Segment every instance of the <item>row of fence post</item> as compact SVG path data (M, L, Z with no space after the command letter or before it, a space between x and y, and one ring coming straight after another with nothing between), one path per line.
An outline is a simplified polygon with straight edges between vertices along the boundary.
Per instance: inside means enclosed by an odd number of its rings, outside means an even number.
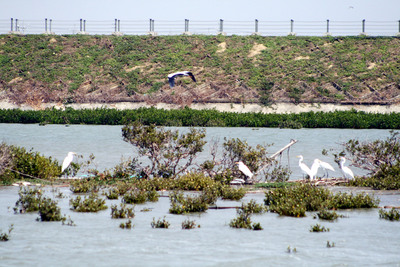
M13 17L11 20L11 33L20 33L21 28L19 24L19 20L15 18L15 25ZM49 20L45 17L45 34L54 34L52 31L52 19ZM155 23L154 19L149 19L149 35L157 35L154 25ZM80 18L80 27L79 34L87 34L86 29L86 20ZM122 35L120 27L120 20L116 19L114 24L115 30L114 34ZM224 28L224 20L220 18L219 25L219 29L218 34L225 35ZM189 29L189 19L185 19L184 30L184 34L190 34ZM290 21L290 30L289 35L296 35L294 28L294 21L292 18ZM366 21L364 18L362 21L362 30L360 35L366 35ZM330 22L329 18L326 22L326 31L325 35L330 36ZM255 30L254 34L259 34L259 23L258 19L255 19ZM398 35L400 35L400 19L398 22Z

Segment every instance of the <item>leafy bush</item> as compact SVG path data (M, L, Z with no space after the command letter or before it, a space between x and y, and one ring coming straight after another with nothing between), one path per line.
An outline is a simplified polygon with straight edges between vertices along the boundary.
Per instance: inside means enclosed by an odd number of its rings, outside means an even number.
M207 210L208 208L208 204L205 200L203 196L204 195L193 196L187 195L186 198L182 192L179 192L175 191L170 193L170 198L171 206L169 210L170 214L181 214L193 212L203 212Z
M198 129L190 128L188 133L181 134L177 131L167 130L163 128L157 128L154 124L147 126L135 121L133 124L125 125L122 129L123 140L135 146L140 157L146 157L150 163L147 167L141 167L137 172L145 174L145 178L156 177L162 177L166 178L173 177L186 171L196 157L198 153L203 150L205 134L205 129Z
M105 204L105 200L98 197L99 196L95 193L91 193L91 194L83 199L82 200L81 196L77 196L75 199L71 199L69 203L72 207L71 209L78 212L97 212L101 210L107 209L107 207Z
M134 218L135 214L134 213L133 207L129 208L130 207L126 207L126 205L122 203L120 203L120 207L119 209L117 205L111 205L111 217L115 219L124 218Z
M247 191L243 188L235 188L228 186L223 186L221 189L221 195L222 199L227 200L236 200L236 201L240 200L245 196L246 192Z
M251 220L251 215L255 213L261 213L263 209L262 207L255 203L256 202L252 200L247 204L242 204L242 207L237 209L237 212L238 216L230 221L229 226L233 228L241 228L255 230L263 230L262 226L258 223L252 223Z
M112 200L118 199L119 195L119 193L118 189L114 188L110 188L105 194L106 198Z
M354 195L351 193L341 193L333 194L328 189L320 188L307 184L300 184L287 188L276 188L265 193L266 198L264 200L265 204L269 206L269 211L279 213L277 214L288 216L301 217L305 216L305 211L316 211L326 209L340 209L363 208L375 208L379 202L379 200L365 194L360 194Z
M46 198L46 197L42 199L42 200L39 207L39 216L38 220L43 221L64 221L66 220L65 216L61 216L61 210L58 206L56 201L55 201L50 198Z
M197 225L196 222L188 219L182 222L182 229L194 229L196 226ZM200 227L200 225L197 226Z
M131 229L133 226L132 221L129 219L127 222L123 223L121 223L119 227L123 229Z
M95 180L89 179L78 179L70 182L70 190L74 193L82 193L97 192L99 189L99 184L94 181Z
M324 228L326 227L319 225L321 224L317 224L313 226L311 226L310 232L329 232L329 228Z
M6 242L4 241L9 241L10 235L14 228L12 223L9 227L8 232L3 233L2 231L0 234L0 241Z
M388 211L383 209L380 209L379 212L379 216L380 218L392 221L400 221L400 212L394 208L393 208Z
M19 197L20 198L16 201L14 209L13 207L15 213L22 213L29 212L38 211L43 198L43 192L38 188L36 187L32 188L24 187L20 189L18 193Z
M8 168L2 169L0 176L0 180L2 184L11 184L15 180L38 178L41 179L50 179L56 177L60 175L61 168L58 164L57 160L53 160L51 157L47 157L40 155L40 153L32 151L33 150L28 151L22 147L12 146L8 146L3 143L0 147L0 155L3 154L8 160L2 164Z
M177 189L182 190L186 190L201 191L208 187L212 187L215 183L213 179L199 172L190 172L188 173L180 176L176 179L174 184Z
M165 229L169 228L170 224L167 220L166 222L165 215L164 217L161 221L161 219L159 219L156 221L154 217L153 220L151 224L151 227L154 228L167 228Z
M332 221L342 216L338 215L335 211L329 211L324 209L324 210L319 211L315 216L322 220L325 220Z
M129 204L142 204L146 202L147 201L158 201L158 197L159 197L158 193L154 190L148 191L136 189L135 190L131 190L124 194L123 197L123 202Z

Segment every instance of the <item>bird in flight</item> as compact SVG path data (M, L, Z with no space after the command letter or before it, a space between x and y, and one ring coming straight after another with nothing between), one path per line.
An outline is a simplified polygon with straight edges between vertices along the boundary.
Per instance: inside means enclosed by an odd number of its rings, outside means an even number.
M196 80L192 72L188 71L182 71L180 72L172 73L168 75L168 78L169 84L171 88L174 87L175 83L175 78L178 76L190 76L193 81L196 82Z

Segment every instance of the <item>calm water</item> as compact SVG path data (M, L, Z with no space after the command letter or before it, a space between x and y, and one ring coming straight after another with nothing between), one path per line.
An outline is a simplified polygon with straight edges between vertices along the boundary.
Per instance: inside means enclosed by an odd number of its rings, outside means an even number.
M67 197L58 200L61 210L75 222L76 227L66 226L58 222L36 222L37 213L14 215L12 208L18 198L16 187L0 187L0 227L4 232L12 222L14 226L10 241L0 243L0 266L7 266L289 266L329 266L338 265L353 266L400 265L400 238L399 223L379 219L378 209L364 210L346 210L338 213L348 216L332 223L313 219L313 213L308 213L306 218L281 217L271 213L253 216L251 221L260 223L265 230L257 231L230 228L229 223L236 215L236 211L232 209L209 210L203 214L181 215L168 214L169 202L168 197L161 197L158 202L135 206L134 228L130 230L119 229L119 225L125 219L111 219L110 209L96 213L75 213L69 209L68 201L72 195L68 188L59 189ZM381 204L400 204L400 196L391 192L377 193L381 200ZM153 219L164 218L171 223L170 229L153 229L150 225ZM181 223L189 217L202 227L191 230L181 230ZM310 233L309 228L317 223L331 229L328 233ZM247 202L254 198L259 204L263 202L264 195L260 193L247 194L242 201ZM242 202L226 201L218 201L217 206L240 206ZM287 253L287 246L297 249L297 253ZM334 242L336 247L326 248L327 241ZM107 204L119 204L120 200L111 200ZM144 207L151 208L151 212L140 212ZM51 190L47 187L47 194L52 196Z
M39 126L35 124L0 124L0 141L33 149L47 156L53 157L61 163L69 151L73 151L87 159L91 153L96 157L93 167L100 170L111 169L124 159L136 156L132 146L122 140L121 126L102 126L72 125L68 127L61 125L55 125ZM323 156L321 152L325 149L334 149L337 153L341 149L340 144L350 139L368 140L383 139L390 135L388 130L362 130L340 129L301 129L297 130L289 129L267 128L224 128L216 127L207 129L206 141L218 140L219 144L223 143L225 138L239 138L246 141L253 146L260 144L274 144L267 150L272 154L289 143L292 138L299 141L290 149L289 158L289 165L293 173L291 179L297 179L303 177L298 165L298 159L296 155L303 155L305 163L310 167L315 157L330 163L338 170L337 164L333 163L333 157ZM210 157L209 146L206 143L204 152L198 157L198 161L202 162ZM283 165L288 165L288 154L284 153L281 160ZM341 176L340 171L330 172L330 176ZM356 176L362 174L361 170L352 168ZM183 132L188 128L176 128Z
M262 224L264 231L252 231L229 228L229 221L236 217L235 209L209 210L203 214L181 215L172 215L167 212L170 206L168 197L161 197L158 202L135 206L134 228L130 230L119 229L119 224L127 220L111 219L110 209L93 214L72 212L69 208L69 199L73 196L68 188L58 188L66 197L58 200L63 214L70 216L77 227L63 226L58 222L36 222L37 213L17 215L12 210L18 197L18 187L0 187L0 230L5 233L11 223L15 225L9 242L0 242L0 266L289 266L332 266L336 265L355 266L374 266L379 265L400 266L400 224L379 219L378 209L362 210L349 210L338 212L347 216L333 223L315 220L310 212L305 218L281 217L271 213L253 216L252 221ZM121 126L68 126L50 125L46 126L9 124L0 124L0 138L5 142L27 147L62 161L68 151L74 151L85 156L93 153L96 157L96 164L99 169L109 169L119 163L122 157L134 156L131 146L121 140ZM301 177L295 155L303 154L308 166L316 156L331 163L330 159L321 155L321 149L337 148L339 143L352 138L371 140L388 137L389 131L374 130L303 129L299 130L235 128L208 128L207 139L218 138L222 144L224 137L246 139L250 145L275 143L268 151L274 152L294 139L300 141L290 150L290 164L293 172L292 179ZM381 199L381 205L400 205L400 191L368 191ZM240 202L228 201L218 201L217 206L238 206L253 199L263 204L264 193L251 193ZM151 229L151 220L164 217L171 223L170 229ZM181 230L181 223L188 217L202 226L192 230ZM325 233L312 233L308 231L316 222L331 229ZM287 246L297 249L297 253L287 253ZM107 205L120 204L120 200L107 201ZM327 241L334 242L336 247L326 248ZM55 197L48 186L45 194ZM140 212L144 207L151 208L151 212ZM335 192L349 190L345 188L334 188ZM282 157L283 163L287 163L287 154ZM209 157L205 152L200 159Z

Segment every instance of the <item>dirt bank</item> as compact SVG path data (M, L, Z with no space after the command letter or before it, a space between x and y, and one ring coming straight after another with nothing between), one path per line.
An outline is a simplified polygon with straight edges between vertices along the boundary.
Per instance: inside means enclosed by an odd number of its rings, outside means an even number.
M256 104L241 104L219 103L192 103L189 107L196 110L209 109L214 109L219 111L243 113L249 112L274 113L297 113L313 111L316 112L345 111L354 109L370 113L385 113L400 112L400 104L388 105L351 105L329 104L303 104L281 103L274 104L268 107ZM161 103L150 105L145 102L129 102L107 103L85 103L64 105L60 103L45 103L33 105L24 104L18 105L4 100L0 102L0 109L13 109L15 108L25 110L39 110L53 107L63 109L68 106L75 109L111 108L120 110L129 109L137 109L143 107L150 107L152 106L161 109L178 109L183 107L179 105Z

